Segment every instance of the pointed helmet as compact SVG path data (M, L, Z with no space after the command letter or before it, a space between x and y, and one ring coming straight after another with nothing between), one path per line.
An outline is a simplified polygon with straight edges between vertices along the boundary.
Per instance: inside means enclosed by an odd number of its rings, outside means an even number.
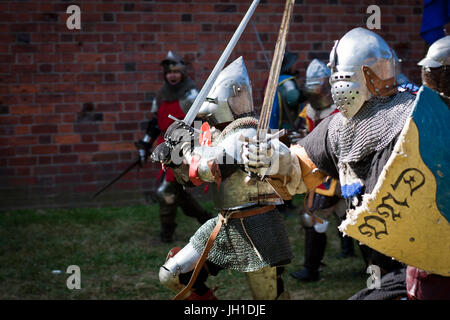
M224 68L221 72L214 83L212 88L207 96L206 100L199 109L198 117L211 121L214 125L233 121L239 118L253 114L254 112L251 83L242 57L240 57Z
M333 102L331 97L329 79L331 72L329 68L321 61L317 59L313 59L308 66L306 72L306 80L304 90L305 95L308 97L308 100L313 108L319 110L324 109L330 106Z
M171 51L169 51L165 59L160 62L162 63L160 63L163 68L165 74L166 73L172 71L178 71L185 75L186 69L185 63L184 62L178 55Z

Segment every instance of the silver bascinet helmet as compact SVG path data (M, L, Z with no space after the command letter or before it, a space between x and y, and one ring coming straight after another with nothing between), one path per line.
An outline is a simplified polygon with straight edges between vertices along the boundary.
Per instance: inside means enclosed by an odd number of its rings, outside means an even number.
M347 118L353 117L359 110L365 102L375 96L384 96L392 94L396 91L395 74L395 59L392 50L384 40L377 34L364 28L358 27L347 32L340 40L336 41L330 55L330 61L328 65L332 72L330 79L332 97L339 111Z
M327 67L325 63L317 59L313 59L307 68L306 73L306 79L304 88L304 92L308 98L309 101L312 107L319 110L326 108L331 105L333 101L331 97L330 89L329 78L331 74L331 70Z
M424 59L423 59L417 64L422 67L422 84L430 88L439 93L439 94L446 104L450 106L450 36L446 36L437 40L430 46Z
M419 62L418 65L427 68L438 68L446 65L450 65L450 35L437 40L433 43L429 48L427 52L426 57Z
M239 118L253 114L254 112L251 83L242 57L240 57L224 68L217 78L205 101L199 109L198 117L209 121L215 125L233 121Z

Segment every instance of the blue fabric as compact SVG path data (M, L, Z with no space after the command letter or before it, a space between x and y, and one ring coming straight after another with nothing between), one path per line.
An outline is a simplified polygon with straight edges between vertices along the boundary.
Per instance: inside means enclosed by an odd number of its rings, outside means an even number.
M423 39L430 45L439 39L445 37L444 26L446 23L450 22L450 8L448 0L424 0L424 10L423 12L421 29L420 33Z
M420 88L420 87L415 84L411 82L408 82L398 86L405 91L412 92L410 93L416 94Z
M357 182L349 185L342 185L341 188L342 196L345 198L350 198L352 197L360 194L362 190L362 186L361 183Z
M322 183L323 187L327 190L329 190L331 186L332 179L327 179L329 180Z
M269 123L269 128L271 129L282 129L280 128L279 128L279 124L281 115L281 113L278 95L278 90L276 90L272 108L271 115ZM280 75L279 79L278 80L278 84L279 84L286 79L292 77L291 75Z

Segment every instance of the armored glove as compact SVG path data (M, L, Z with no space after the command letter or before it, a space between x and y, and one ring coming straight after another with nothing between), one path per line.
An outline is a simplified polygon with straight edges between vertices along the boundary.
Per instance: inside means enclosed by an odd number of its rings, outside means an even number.
M150 153L150 149L155 141L158 137L160 135L161 131L158 126L157 119L153 117L149 122L147 127L146 134L144 138L134 143L138 152L138 158L141 164L146 163Z
M164 136L165 142L157 146L152 154L152 160L160 162L165 165L170 166L175 166L180 165L185 157L189 154L194 142L194 132L193 128L180 121L176 121L169 126Z
M169 144L165 141L164 142L160 144L154 149L152 153L151 158L153 162L159 162L165 165L169 165L170 163L170 159L171 149Z
M244 140L242 151L242 159L246 171L257 174L261 177L275 175L286 175L289 171L291 167L291 156L289 148L284 144L279 141L277 136L280 134L268 134L264 140L258 140L255 138L243 138Z

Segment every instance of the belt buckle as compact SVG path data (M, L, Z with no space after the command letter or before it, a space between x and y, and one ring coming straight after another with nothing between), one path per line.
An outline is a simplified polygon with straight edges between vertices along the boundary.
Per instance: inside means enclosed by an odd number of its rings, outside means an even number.
M221 213L221 214L223 218L223 224L225 225L229 222L227 221L231 218L230 217L235 213L239 211L225 211Z

